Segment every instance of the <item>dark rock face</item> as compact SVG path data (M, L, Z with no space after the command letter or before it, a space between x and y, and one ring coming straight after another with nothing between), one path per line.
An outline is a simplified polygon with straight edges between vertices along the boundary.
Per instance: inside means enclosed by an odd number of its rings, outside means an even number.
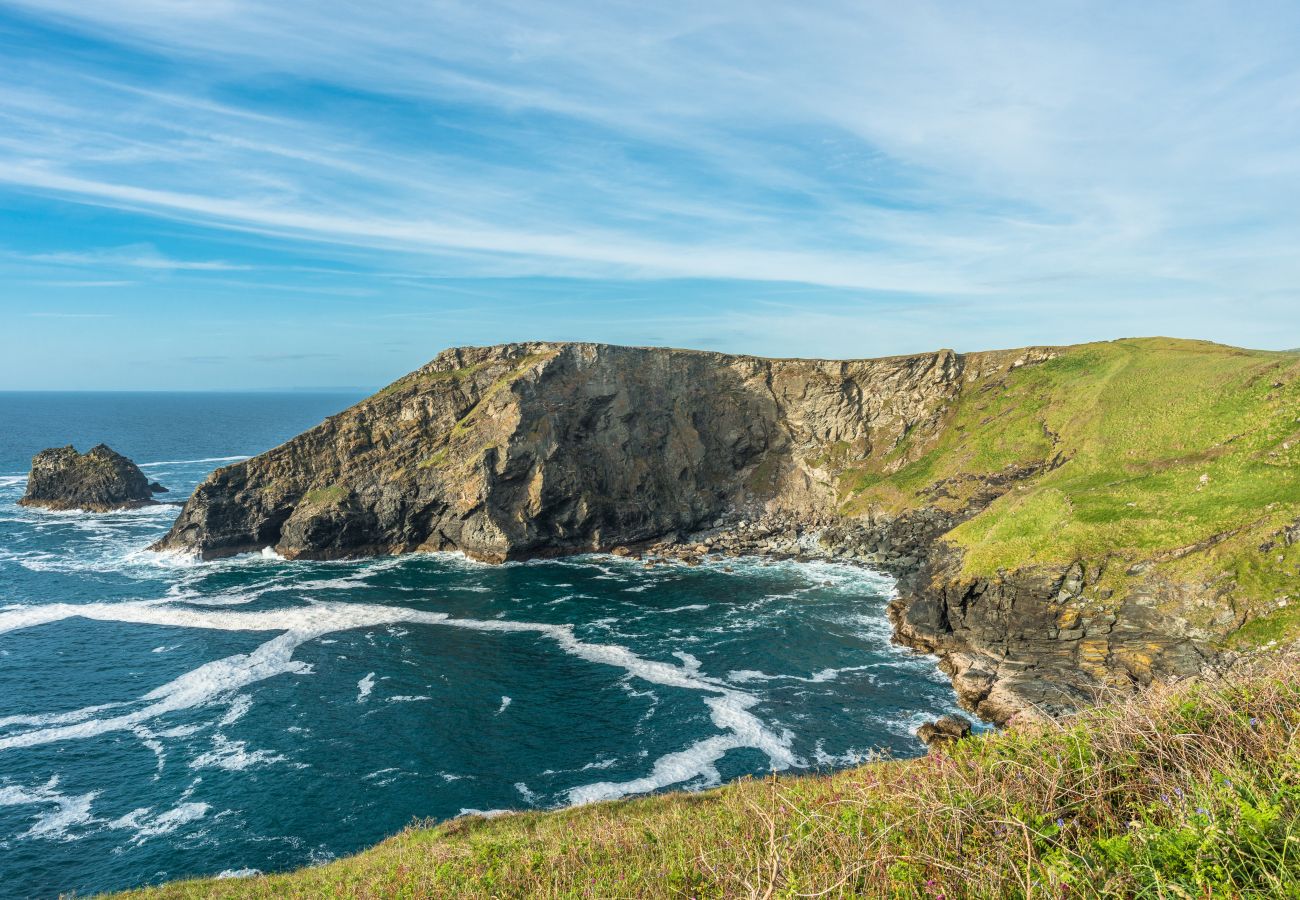
M908 435L913 441L940 428L944 411L960 390L963 374L980 355L962 357L947 351L919 356L857 361L770 360L709 353L585 344L516 344L453 350L347 411L260 457L218 470L199 488L159 548L196 551L207 559L271 546L285 556L318 558L455 549L487 561L594 550L688 533L720 518L780 511L807 517L834 515L835 479L819 460L830 445L860 461L885 457Z
M23 505L58 510L84 509L98 512L139 507L154 504L152 487L145 474L130 460L101 443L83 455L72 446L46 449L34 457L25 496L18 502Z
M972 578L962 575L960 554L941 540L930 549L921 568L900 580L900 596L889 608L899 642L941 656L941 668L950 675L962 704L990 721L1004 723L1017 716L1057 716L1094 703L1103 692L1132 690L1159 680L1198 674L1214 663L1214 640L1237 623L1226 603L1217 603L1212 589L1139 582L1115 609L1110 590L1102 586L1107 563L1043 566L1003 572L992 578ZM1207 621L1197 621L1191 610L1219 610ZM1184 609L1185 615L1169 616L1170 608Z

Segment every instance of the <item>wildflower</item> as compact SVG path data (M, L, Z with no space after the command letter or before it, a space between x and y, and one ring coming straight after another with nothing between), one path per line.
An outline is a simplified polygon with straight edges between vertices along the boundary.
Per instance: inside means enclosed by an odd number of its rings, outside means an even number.
M1057 818L1056 823L1058 829L1064 828L1065 824L1063 818Z

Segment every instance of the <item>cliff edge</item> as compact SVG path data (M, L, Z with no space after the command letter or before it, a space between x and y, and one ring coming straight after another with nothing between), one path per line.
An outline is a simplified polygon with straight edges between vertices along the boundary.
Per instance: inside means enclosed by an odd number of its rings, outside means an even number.
M1083 706L1099 690L1128 688L1197 671L1300 627L1289 604L1300 574L1300 362L1294 355L1239 350L1201 342L1152 339L959 355L950 351L872 360L793 360L577 343L529 343L447 350L429 364L274 450L212 473L156 548L213 558L271 547L288 558L333 558L452 549L488 561L651 545L746 553L820 545L819 553L869 562L900 577L900 596L892 611L900 640L939 654L966 705L996 722L1030 707L1054 714Z

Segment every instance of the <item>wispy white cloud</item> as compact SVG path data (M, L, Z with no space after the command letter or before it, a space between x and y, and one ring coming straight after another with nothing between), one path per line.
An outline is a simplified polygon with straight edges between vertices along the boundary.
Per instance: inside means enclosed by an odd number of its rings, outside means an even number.
M152 245L142 244L109 249L101 249L73 252L60 252L27 254L24 258L32 262L94 268L127 268L162 271L193 271L210 272L245 271L254 267L217 260L191 260L171 258L161 253Z
M0 88L0 179L9 189L320 249L377 271L375 282L411 286L422 275L788 282L852 292L838 303L804 297L787 308L754 304L700 309L681 328L726 330L736 342L779 331L807 352L858 341L886 314L894 331L944 344L988 326L1046 334L1121 328L1238 328L1240 302L1271 310L1300 275L1300 153L1300 8L1287 3L1104 4L1050 5L725 2L712 4L388 2L359 13L341 0L314 3L13 0L9 5L47 22L133 47L163 79L52 56ZM265 267L239 259L191 258L118 247L45 252L47 264L199 273ZM861 293L908 297L901 306L861 302Z

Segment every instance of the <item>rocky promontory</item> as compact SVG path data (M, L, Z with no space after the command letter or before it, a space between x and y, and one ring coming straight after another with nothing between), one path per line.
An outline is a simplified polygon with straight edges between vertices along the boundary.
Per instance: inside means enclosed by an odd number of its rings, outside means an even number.
M743 553L845 559L881 568L900 579L891 613L899 640L939 655L965 706L999 723L1028 710L1054 715L1088 704L1097 694L1201 672L1276 631L1300 569L1300 545L1288 538L1300 521L1300 364L1296 357L1154 338L1143 341L965 354L948 351L869 360L770 359L702 352L575 343L531 343L453 349L353 407L267 453L216 471L200 486L157 548L214 558L271 547L286 557L315 559L450 550L491 562L592 551L687 561Z
M45 449L34 456L25 494L18 502L25 506L59 510L79 509L96 512L135 508L154 504L153 494L167 491L161 485L151 482L131 460L102 443L83 454L71 446Z

